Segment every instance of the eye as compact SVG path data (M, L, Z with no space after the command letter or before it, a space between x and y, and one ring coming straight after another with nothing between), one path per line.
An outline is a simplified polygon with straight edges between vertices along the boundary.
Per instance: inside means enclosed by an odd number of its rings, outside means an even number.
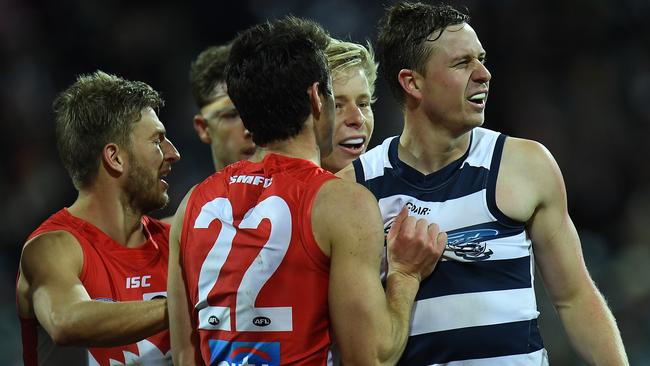
M223 113L220 117L224 119L235 119L239 117L239 114L237 110L233 110L231 111L230 111Z
M335 103L335 108L337 111L342 109L343 108L343 104L341 103L337 103L339 102Z
M161 134L160 134L154 139L154 143L159 146L160 145L162 144L165 139L165 135Z
M361 101L363 102L359 102L358 105L359 108L366 108L370 107L370 103L367 101Z

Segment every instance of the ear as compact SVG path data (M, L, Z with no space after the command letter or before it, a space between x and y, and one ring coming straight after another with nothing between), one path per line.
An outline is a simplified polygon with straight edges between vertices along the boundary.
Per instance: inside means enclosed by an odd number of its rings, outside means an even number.
M419 74L413 70L407 69L402 69L398 74L398 81L406 94L418 100L422 98L420 87L421 78Z
M124 173L125 165L126 162L124 154L127 152L125 150L121 150L117 144L113 143L108 143L102 150L102 162L104 166L111 176L118 176Z
M207 144L211 144L211 138L208 132L208 123L206 119L198 114L194 116L193 123L194 128L199 138L202 142Z
M308 88L307 92L309 96L311 105L311 109L314 119L319 119L323 108L323 105L318 87L319 87L319 83L315 82Z

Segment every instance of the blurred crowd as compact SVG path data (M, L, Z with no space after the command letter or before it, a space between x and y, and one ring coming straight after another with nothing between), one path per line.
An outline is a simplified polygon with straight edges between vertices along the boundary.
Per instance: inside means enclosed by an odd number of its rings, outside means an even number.
M650 30L641 24L650 16L650 3L646 0L586 0L562 1L469 0L448 2L456 6L465 6L487 52L487 65L493 75L485 126L515 136L541 141L557 159L566 181L570 212L580 234L588 268L615 313L632 366L650 363L650 171L647 160L650 156L650 108L646 99L650 94ZM376 23L389 1L355 0L282 1L246 0L234 2L88 1L78 0L46 1L0 0L0 152L6 168L0 183L0 291L6 294L0 300L0 365L21 365L20 332L14 302L16 272L22 243L32 230L52 213L72 202L77 194L59 161L54 141L54 128L51 104L55 95L74 81L78 74L101 70L135 80L145 81L161 92L167 104L159 114L182 157L169 177L171 204L154 216L172 215L184 192L213 171L208 146L198 142L191 124L195 112L188 81L189 64L204 47L225 42L251 24L290 13L318 21L336 37L362 43L375 38ZM539 288L540 327L553 365L578 365L543 289ZM383 82L379 82L372 146L401 130L401 114Z

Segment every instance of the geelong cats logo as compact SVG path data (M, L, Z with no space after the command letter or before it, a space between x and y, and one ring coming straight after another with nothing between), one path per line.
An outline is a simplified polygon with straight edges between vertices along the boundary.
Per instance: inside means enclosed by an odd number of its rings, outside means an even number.
M478 261L485 260L491 257L493 253L493 250L487 248L486 244L483 240L487 238L492 238L499 234L498 230L490 229L480 229L476 230L470 230L448 234L448 242L445 250L449 250L454 252L454 254L467 260Z

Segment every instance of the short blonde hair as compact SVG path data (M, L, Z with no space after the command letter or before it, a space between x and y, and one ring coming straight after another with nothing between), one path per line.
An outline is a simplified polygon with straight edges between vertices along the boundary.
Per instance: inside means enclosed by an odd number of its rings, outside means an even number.
M375 101L374 93L375 89L375 84L377 77L377 71L378 65L375 61L372 47L369 42L367 47L357 43L342 41L337 39L331 38L330 42L325 52L329 68L331 74L345 70L355 66L359 66L363 69L368 82L371 97L373 102Z

